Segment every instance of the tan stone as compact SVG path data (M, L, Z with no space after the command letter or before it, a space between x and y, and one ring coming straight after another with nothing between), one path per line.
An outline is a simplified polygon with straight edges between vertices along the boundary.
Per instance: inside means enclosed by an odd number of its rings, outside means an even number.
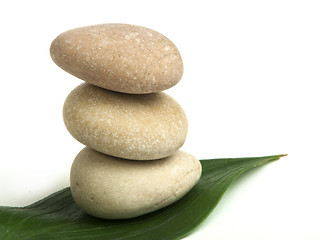
M76 157L72 166L70 180L72 194L75 201L84 211L93 216L108 219L120 219L136 217L157 210L173 203L181 198L198 182L202 171L200 162L190 154L180 151L167 158L151 161L134 161L117 158L100 153L88 148L84 148Z
M127 94L115 92L94 86L94 85L83 83L73 90L68 96L64 104L63 111L64 122L68 130L75 139L89 147L103 153L118 157L137 160L151 160L169 156L178 150L183 144L186 138L188 125L186 116L182 108L175 100L165 93L157 93L137 95Z
M52 43L50 49L51 56L53 60L59 67L77 77L95 85L108 89L119 92L139 94L157 92L167 89L173 86L181 79L183 72L183 65L181 57L175 45L167 38L161 34L150 29L138 26L125 24L102 24L91 26L78 28L70 30L59 35Z

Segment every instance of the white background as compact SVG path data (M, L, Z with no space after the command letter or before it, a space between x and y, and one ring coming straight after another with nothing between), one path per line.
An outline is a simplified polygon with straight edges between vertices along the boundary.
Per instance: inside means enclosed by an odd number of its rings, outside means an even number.
M186 239L231 240L279 240L332 239L331 221L332 209L331 177L332 163L331 149L332 137L332 85L332 1L281 0L277 1L144 1L31 1L1 1L0 6L0 159L0 205L19 206L27 205L69 185L69 173L72 161L83 146L71 137L66 130L62 120L62 105L68 93L82 81L61 70L52 61L49 55L49 45L58 34L75 27L103 23L128 23L145 26L161 32L174 42L182 54L185 70L181 82L168 91L186 110L190 125L187 140L182 149L191 153L200 159L224 157L246 157L289 153L288 157L251 171L239 178L226 193L218 206L206 221Z

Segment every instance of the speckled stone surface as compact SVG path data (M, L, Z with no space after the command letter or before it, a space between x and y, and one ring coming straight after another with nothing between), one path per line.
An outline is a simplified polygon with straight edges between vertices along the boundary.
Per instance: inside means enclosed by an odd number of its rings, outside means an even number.
M93 216L108 219L120 219L136 217L159 209L171 204L183 197L198 181L201 175L202 168L200 162L190 154L180 151L167 158L153 161L135 161L120 159L100 153L88 148L84 148L77 156L74 161L71 170L70 182L72 194L75 201L84 211Z
M139 94L157 92L167 89L173 86L181 79L183 72L183 65L181 57L175 45L167 38L161 34L152 30L139 26L124 24L101 24L73 29L59 35L52 43L50 49L51 56L53 60L59 67L77 77L95 85L108 89L119 92Z
M165 93L157 93L138 95L119 93L104 89L87 83L83 83L73 90L68 96L64 104L63 111L64 122L68 130L75 139L89 147L103 153L118 157L137 160L151 160L166 157L177 151L184 143L187 133L188 126L186 116L182 108L175 100Z

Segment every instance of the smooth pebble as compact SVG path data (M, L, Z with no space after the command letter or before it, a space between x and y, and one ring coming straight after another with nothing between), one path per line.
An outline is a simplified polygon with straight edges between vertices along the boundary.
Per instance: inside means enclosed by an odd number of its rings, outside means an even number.
M64 104L63 111L64 122L68 130L75 139L87 146L93 149L106 154L122 158L137 160L153 160L169 156L178 150L183 144L186 138L188 126L187 118L182 108L175 100L165 93L158 93L138 95L127 94L115 92L97 87L91 84L83 83L73 90L68 96Z
M168 38L157 32L147 28L139 26L126 24L102 24L78 28L67 31L59 35L52 43L50 49L50 53L53 60L59 67L77 77L90 83L110 90L127 93L140 94L156 92L160 92L173 86L180 81L183 73L183 65L181 57L176 47Z
M122 219L136 217L160 209L173 203L183 197L200 179L202 168L199 160L185 152L179 151L169 157L153 161L134 161L121 159L103 154L88 148L84 148L77 156L74 161L71 170L70 181L72 194L75 201L84 211L93 216L108 219Z

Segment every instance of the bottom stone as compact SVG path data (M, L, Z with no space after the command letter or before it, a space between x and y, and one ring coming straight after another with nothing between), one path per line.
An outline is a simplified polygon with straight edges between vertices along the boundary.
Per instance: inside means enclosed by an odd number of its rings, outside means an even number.
M70 184L73 197L76 202L84 211L93 216L106 219L123 219L136 217L159 209L167 206L175 202L184 196L198 181L201 175L202 168L200 162L196 158L189 154L182 151L178 151L169 157L161 159L149 161L137 161L118 158L100 153L89 148L84 148L77 156L74 161L71 169Z

